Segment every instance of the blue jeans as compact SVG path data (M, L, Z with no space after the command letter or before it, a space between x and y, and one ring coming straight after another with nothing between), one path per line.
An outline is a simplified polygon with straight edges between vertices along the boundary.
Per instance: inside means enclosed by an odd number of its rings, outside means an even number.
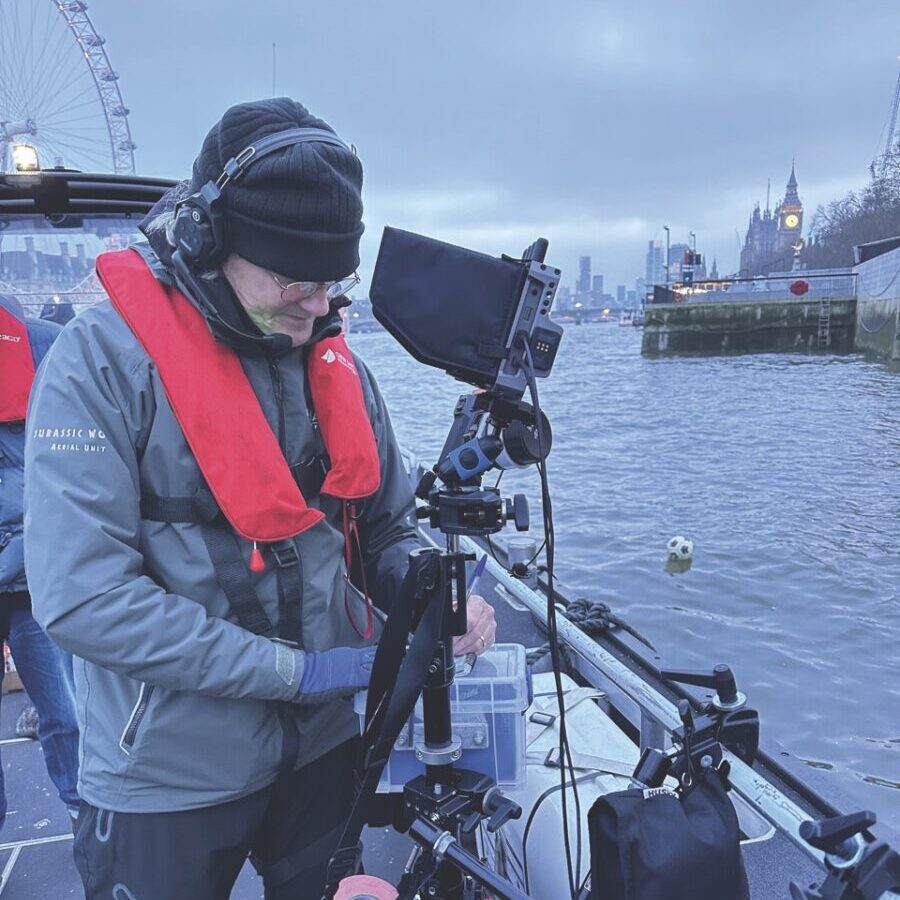
M48 773L59 793L61 799L71 811L77 813L79 799L77 793L78 755L78 732L74 696L71 657L56 646L41 628L27 609L9 610L4 618L8 624L7 639L22 683L37 711L39 719L39 737ZM0 765L0 828L5 821L7 806L2 765ZM0 686L3 678L3 666L0 664ZM0 593L0 605L5 601Z

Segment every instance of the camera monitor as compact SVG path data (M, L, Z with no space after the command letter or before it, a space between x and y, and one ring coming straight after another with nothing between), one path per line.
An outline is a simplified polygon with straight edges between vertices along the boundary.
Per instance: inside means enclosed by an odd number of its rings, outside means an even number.
M523 362L525 341L530 349L535 375L544 378L550 373L563 331L549 316L561 271L543 263L548 241L539 238L518 260L505 256L498 258L388 226L384 231L371 285L370 296L375 318L420 362L443 369L459 380L518 399L528 387Z

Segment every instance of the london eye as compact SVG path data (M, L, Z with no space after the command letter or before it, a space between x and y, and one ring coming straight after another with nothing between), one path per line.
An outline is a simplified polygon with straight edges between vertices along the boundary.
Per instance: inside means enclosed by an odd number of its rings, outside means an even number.
M110 63L104 37L98 34L88 14L88 4L79 0L0 0L0 172L9 169L11 147L22 142L37 149L41 167L60 166L88 171L128 174L134 172L134 148L128 119L129 111L122 100L118 74Z

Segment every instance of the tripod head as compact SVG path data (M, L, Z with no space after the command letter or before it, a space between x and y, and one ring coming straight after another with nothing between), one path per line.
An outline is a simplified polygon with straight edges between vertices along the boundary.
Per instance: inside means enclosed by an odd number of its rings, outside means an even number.
M482 477L492 468L504 469L535 464L550 454L550 421L541 413L542 441L538 440L535 412L529 404L489 392L461 395L454 411L454 421L437 463L420 481L415 494L428 505L417 508L417 517L429 519L432 527L447 535L485 536L499 531L511 520L518 531L527 531L529 527L528 504L523 494L504 500L496 489L481 487Z

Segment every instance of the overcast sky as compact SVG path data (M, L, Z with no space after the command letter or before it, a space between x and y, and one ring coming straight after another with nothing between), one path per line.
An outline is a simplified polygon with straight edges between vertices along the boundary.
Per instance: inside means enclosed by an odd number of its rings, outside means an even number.
M332 2L205 0L91 0L88 11L107 44L130 114L139 173L185 177L205 132L228 105L272 94L272 42L278 44L276 93L296 97L358 147L366 171L363 276L369 275L385 223L493 253L518 253L539 234L550 239L550 260L565 269L564 283L575 283L579 255L588 254L612 287L643 274L647 240L664 237L663 224L671 225L673 243L696 231L699 249L718 258L722 272L737 269L737 228L743 236L754 201L765 199L766 179L772 178L773 197L781 197L794 156L807 224L816 205L864 183L885 128L898 71L900 4L897 0L704 0L608 2L512 0L336 0Z

